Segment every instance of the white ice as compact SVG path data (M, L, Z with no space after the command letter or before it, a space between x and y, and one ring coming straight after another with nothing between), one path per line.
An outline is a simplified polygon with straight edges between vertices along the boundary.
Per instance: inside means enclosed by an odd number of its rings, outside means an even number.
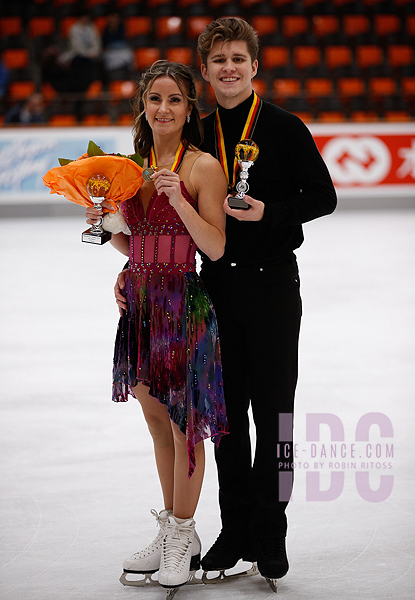
M1 555L0 596L2 600L99 600L163 599L163 589L124 588L118 581L123 560L151 540L156 532L150 508L162 509L150 439L136 401L115 405L110 399L112 349L118 315L111 289L124 260L109 244L99 247L80 243L80 233L85 226L82 218L35 219L3 219L0 223L2 297L0 306L1 324ZM393 491L385 501L370 502L361 498L355 484L355 468L344 467L344 489L335 501L308 501L305 470L297 467L293 500L289 507L288 553L291 567L287 576L279 581L278 597L295 600L362 599L372 600L415 599L414 438L414 390L415 211L339 212L305 225L306 242L298 252L304 309L300 350L300 375L296 404L296 436L301 459L310 458L305 435L306 413L332 413L344 424L346 446L350 451L359 419L366 413L384 413L394 426L393 438L381 439L376 425L369 432L384 453L385 442L395 444L391 470L369 468L371 488L378 488L381 475L393 475ZM265 600L276 597L261 577L219 586L189 586L181 589L176 598ZM216 475L211 442L207 442L207 472L196 519L205 552L219 531ZM328 459L324 461L321 487L330 488Z

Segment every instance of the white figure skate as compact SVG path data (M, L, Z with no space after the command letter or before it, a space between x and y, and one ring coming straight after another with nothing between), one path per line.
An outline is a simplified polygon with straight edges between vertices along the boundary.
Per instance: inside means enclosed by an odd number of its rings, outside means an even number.
M159 585L158 577L153 575L157 573L160 567L163 539L165 535L166 526L169 518L172 514L172 510L162 510L159 515L154 509L151 512L155 517L160 530L158 534L151 544L143 550L136 553L124 561L123 568L124 571L120 578L120 582L126 586L141 587ZM197 543L193 544L191 553L197 555L192 563L197 563L197 570L200 558L201 545L199 537L195 531L194 536ZM189 581L189 583L201 583L201 579L193 581ZM192 580L194 576L194 569L188 578Z
M162 543L168 518L172 514L172 510L163 510L158 514L156 510L152 509L151 512L156 519L156 524L160 528L156 537L150 545L141 551L134 554L129 558L124 561L123 568L123 573L120 578L120 582L124 585L133 586L142 586L150 584L157 584L157 580L153 579L151 575L159 570L161 557ZM134 574L135 578L129 580L128 574ZM142 577L135 577L140 574Z
M158 581L163 587L167 588L166 599L171 600L182 585L192 582L199 583L195 578L195 571L199 569L200 563L201 544L200 540L195 532L195 521L192 519L179 519L173 516L170 516L167 523L163 543Z

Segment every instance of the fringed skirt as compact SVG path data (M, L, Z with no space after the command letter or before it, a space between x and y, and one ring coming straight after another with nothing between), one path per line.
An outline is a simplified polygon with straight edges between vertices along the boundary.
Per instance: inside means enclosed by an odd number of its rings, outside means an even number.
M215 314L209 297L198 275L194 272L171 274L151 273L143 274L127 271L124 292L127 303L127 310L120 319L115 344L113 379L113 400L117 402L128 401L128 394L134 395L133 388L140 382L148 386L150 395L166 406L171 419L186 436L189 460L189 478L195 469L195 444L209 437L218 445L222 435L228 431L224 398L219 340Z

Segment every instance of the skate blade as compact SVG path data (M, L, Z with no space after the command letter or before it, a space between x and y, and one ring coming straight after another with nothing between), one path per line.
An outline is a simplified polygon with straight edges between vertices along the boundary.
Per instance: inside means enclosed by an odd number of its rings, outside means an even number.
M186 582L175 587L169 587L165 585L161 584L160 585L167 590L178 590L185 585L191 585L202 584L203 582L201 577L196 576L196 570L193 570L189 572L189 576L187 581Z
M267 582L270 586L273 592L277 593L277 579L265 578Z
M229 574L231 575L226 574L225 570L219 570L219 575L215 577L208 577L209 571L204 571L202 576L202 580L204 584L214 584L227 582L242 578L250 577L260 574L256 562L252 563L252 567L246 570L239 573Z
M152 574L137 574L127 573L123 572L119 580L124 586L142 587L159 585L158 580L152 578Z
M202 579L197 577L196 575L196 571L194 570L189 572L189 576L188 581L183 584L173 588L165 588L166 590L166 600L171 600L180 589L185 585L190 585L201 584L203 583ZM166 586L161 586L164 587Z

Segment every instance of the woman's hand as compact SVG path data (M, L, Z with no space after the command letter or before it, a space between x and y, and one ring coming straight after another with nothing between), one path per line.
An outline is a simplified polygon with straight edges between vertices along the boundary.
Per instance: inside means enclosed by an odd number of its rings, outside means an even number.
M158 194L165 193L169 199L170 205L177 209L184 200L182 194L179 175L167 169L163 169L156 172L152 177Z
M101 212L93 207L88 207L87 206L85 215L87 224L92 225L96 224L100 221L99 220L103 215L102 210ZM111 210L113 210L113 206L109 203L103 200L102 207L107 208Z

